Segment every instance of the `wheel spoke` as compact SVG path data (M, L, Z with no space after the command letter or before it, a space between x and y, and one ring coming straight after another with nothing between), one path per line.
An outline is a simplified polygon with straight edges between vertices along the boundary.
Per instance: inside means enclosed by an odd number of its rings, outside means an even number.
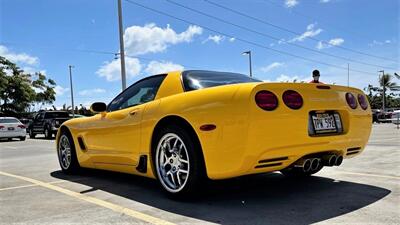
M178 172L176 174L179 186L181 186L182 185L180 175L179 177L180 173L178 169Z
M187 160L180 158L179 157L179 161L183 163L188 164L189 162Z
M188 174L188 170L185 170L181 169L180 172L183 173Z

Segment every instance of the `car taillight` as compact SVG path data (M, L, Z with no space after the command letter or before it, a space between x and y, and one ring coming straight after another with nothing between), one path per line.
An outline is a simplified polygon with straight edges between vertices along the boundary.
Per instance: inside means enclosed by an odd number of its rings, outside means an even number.
M365 96L361 94L358 94L358 101L360 105L360 107L364 110L366 110L368 108L368 104L367 100Z
M261 108L265 110L270 111L276 109L278 105L278 99L275 94L269 91L268 91L262 90L264 91L259 91L255 96L255 100L257 105Z
M0 125L0 129L1 129L5 128L5 126Z
M285 104L287 106L292 109L299 109L301 108L303 104L303 100L301 95L297 92L292 90L288 90L284 92L282 97Z
M353 94L349 93L346 93L346 100L348 104L352 109L356 109L357 107L357 103L356 99Z
M24 125L18 125L19 128L24 129L27 127Z

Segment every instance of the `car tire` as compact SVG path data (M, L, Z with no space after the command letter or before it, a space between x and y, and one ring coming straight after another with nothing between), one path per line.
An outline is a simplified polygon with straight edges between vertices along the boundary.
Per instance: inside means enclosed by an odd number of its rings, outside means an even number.
M32 139L34 139L36 135L36 134L33 133L33 129L30 129L29 132L29 137Z
M26 139L26 137L20 137L20 141L25 141Z
M62 170L65 174L74 174L78 172L80 168L76 153L76 149L74 144L73 139L69 131L65 129L63 129L60 134L60 136L57 142L57 153L59 161L60 166Z
M155 174L161 186L168 196L177 199L192 198L194 195L204 183L206 177L205 174L205 167L200 145L195 137L194 137L185 129L175 126L169 126L164 128L163 128L156 133L155 141L152 153L153 159L153 167L155 171Z
M44 131L45 137L47 139L51 139L52 138L52 134L50 129L47 127L46 127Z

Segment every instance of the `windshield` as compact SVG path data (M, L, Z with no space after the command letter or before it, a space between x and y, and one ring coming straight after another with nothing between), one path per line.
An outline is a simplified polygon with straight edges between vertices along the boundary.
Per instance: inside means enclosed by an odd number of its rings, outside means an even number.
M247 76L242 74L225 72L204 71L196 70L190 70L182 72L182 79L185 91L190 91L195 90L224 85L242 83L257 82L261 82L261 81Z
M20 123L17 119L11 118L3 118L5 119L0 119L0 123Z
M69 113L67 112L46 112L45 117L46 119L57 118L69 118Z

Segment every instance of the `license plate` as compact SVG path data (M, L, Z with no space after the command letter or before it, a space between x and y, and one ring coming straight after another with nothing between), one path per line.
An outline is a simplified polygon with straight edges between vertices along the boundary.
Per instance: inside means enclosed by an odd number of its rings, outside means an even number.
M317 113L313 115L312 116L312 120L314 127L315 133L328 133L337 132L337 128L335 118L333 114L325 113Z
M14 130L14 127L8 127L8 130Z

